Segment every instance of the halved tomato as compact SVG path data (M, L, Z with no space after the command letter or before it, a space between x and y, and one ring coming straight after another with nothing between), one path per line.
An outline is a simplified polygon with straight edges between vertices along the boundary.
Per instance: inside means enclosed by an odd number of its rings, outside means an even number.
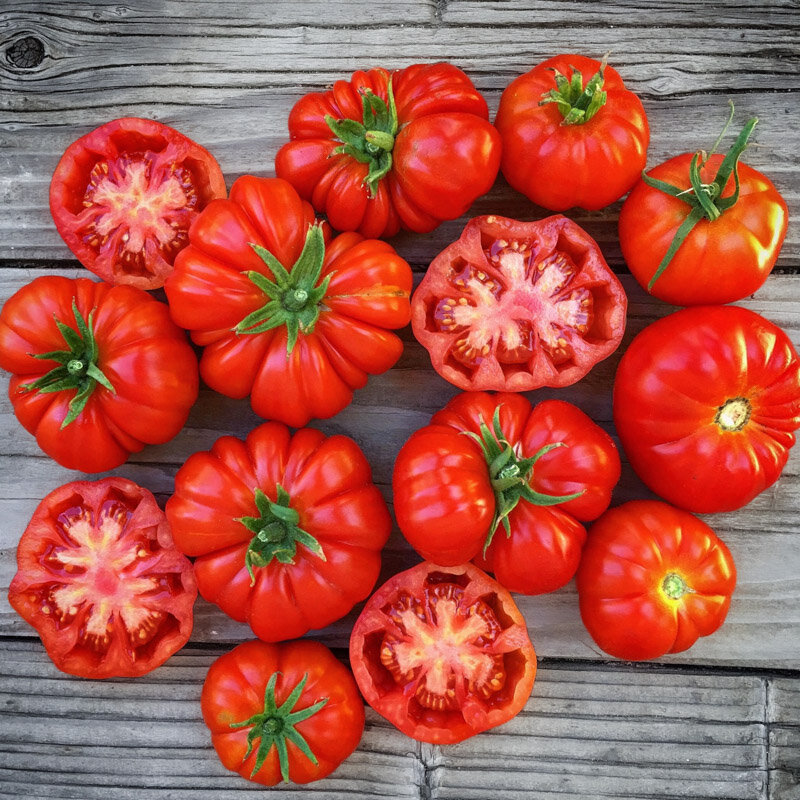
M523 222L492 215L471 219L460 237L435 258L412 299L412 325L415 336L429 352L434 370L461 389L478 390L530 391L544 386L562 387L579 381L594 365L615 351L624 333L627 299L621 284L606 263L596 242L578 225L560 214L536 222Z

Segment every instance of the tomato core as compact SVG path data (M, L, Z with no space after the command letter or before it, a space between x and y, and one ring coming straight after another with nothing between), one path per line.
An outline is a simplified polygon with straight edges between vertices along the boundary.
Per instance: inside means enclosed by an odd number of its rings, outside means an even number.
M669 573L664 579L661 587L663 592L672 600L678 600L686 594L692 592L692 590L681 576L675 573Z
M726 401L723 405L718 408L714 421L724 432L735 432L743 429L749 421L752 412L752 408L750 402L746 398L738 397Z

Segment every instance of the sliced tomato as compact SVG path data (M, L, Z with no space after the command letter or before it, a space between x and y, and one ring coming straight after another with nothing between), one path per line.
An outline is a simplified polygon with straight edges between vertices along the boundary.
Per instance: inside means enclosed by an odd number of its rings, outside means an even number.
M494 216L475 217L467 224L461 236L434 259L412 299L412 325L415 336L429 351L434 369L460 389L526 391L546 386L561 387L577 382L598 362L616 351L624 332L627 300L622 286L607 265L596 243L582 228L564 216L557 215L532 223Z
M146 290L162 286L174 263L175 256L188 242L188 229L195 218L212 199L226 197L225 182L218 163L208 151L171 127L149 119L123 118L108 122L68 146L57 166L50 185L50 208L57 229L70 249L85 267L111 283L130 284Z
M61 486L43 498L21 538L17 552L18 570L9 588L9 603L39 634L50 658L64 672L87 678L133 677L145 674L164 662L188 641L193 626L193 605L198 593L191 563L176 549L164 514L149 491L124 478L109 477L96 482L78 481Z
M508 591L471 563L448 569L425 562L392 577L370 598L354 626L350 642L350 660L358 685L367 702L400 730L418 741L442 744L454 743L510 720L523 708L533 688L537 659L522 616Z

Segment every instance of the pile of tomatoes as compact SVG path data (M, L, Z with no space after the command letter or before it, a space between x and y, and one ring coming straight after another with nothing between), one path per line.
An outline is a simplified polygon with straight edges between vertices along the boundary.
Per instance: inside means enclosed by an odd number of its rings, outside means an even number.
M82 677L139 676L159 666L189 640L197 592L256 635L214 662L203 687L202 712L223 765L259 783L308 782L328 774L357 747L364 724L363 698L411 738L450 744L509 720L525 705L534 684L537 657L511 592L541 595L576 579L582 620L601 649L621 659L648 659L685 649L723 623L737 578L731 552L708 525L692 514L739 509L778 479L800 424L800 361L786 334L770 321L731 303L757 290L773 267L786 232L787 206L768 178L738 161L756 124L751 119L725 155L685 153L643 174L650 132L642 104L607 63L566 54L544 62L506 87L493 125L485 101L464 72L446 63L363 71L298 101L289 117L290 140L276 153L276 178L242 176L227 190L218 164L206 150L162 123L129 118L112 121L70 145L55 171L49 196L54 223L77 258L103 281L42 276L16 292L0 311L0 365L11 373L10 398L19 421L58 464L90 474L115 469L146 445L167 443L184 426L202 379L212 390L249 401L264 421L243 440L226 435L182 464L164 511L146 489L117 476L66 484L43 499L21 539L9 602L38 632L56 667ZM411 267L383 238L404 229L421 234L462 215L493 185L500 169L511 186L548 211L603 208L627 195L619 217L620 245L633 275L656 297L687 308L662 318L633 338L618 367L613 394L614 425L631 466L658 498L609 507L622 467L615 440L579 409L557 398L533 405L521 392L573 384L620 347L626 323L626 294L590 235L561 213L528 223L493 215L470 219L461 236L434 259L413 295ZM424 560L373 592L393 518L354 440L304 426L342 411L371 376L392 368L403 351L397 330L409 324L440 376L463 390L407 441L396 457L391 495L398 528ZM343 617L366 600L351 633L349 671L323 644L300 638ZM163 288L166 304L147 292Z

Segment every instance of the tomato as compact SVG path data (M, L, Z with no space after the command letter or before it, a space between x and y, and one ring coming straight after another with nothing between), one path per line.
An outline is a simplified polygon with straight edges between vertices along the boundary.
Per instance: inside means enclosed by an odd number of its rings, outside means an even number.
M313 417L326 418L338 413L352 400L353 390L365 385L368 375L382 373L395 364L402 351L402 341L392 331L408 324L412 276L410 266L386 243L348 232L331 240L328 228L314 223L313 211L284 180L243 176L234 183L228 200L215 200L199 217L190 231L190 244L179 256L165 287L174 320L191 331L192 339L204 348L200 364L201 376L210 387L232 398L250 397L255 413L299 428Z
M544 208L559 211L577 206L590 210L601 209L621 198L636 182L646 163L646 153L649 142L649 126L643 106L637 96L626 88L620 75L606 64L580 55L559 55L541 63L509 84L501 96L495 124L502 138L503 150L501 169L510 185Z
M264 423L242 440L224 435L209 450L192 454L176 475L174 495L167 502L166 511L178 548L195 559L195 571L201 595L236 620L248 623L259 638L272 642L301 636L312 628L322 628L345 615L370 592L379 574L381 550L391 531L391 518L381 494L372 482L370 467L358 446L346 436L326 436L315 429L302 429L293 435L283 423Z
M491 188L499 170L501 147L499 134L489 122L486 102L463 71L448 63L417 64L392 72L382 69L354 72L350 81L338 80L330 91L309 93L296 103L289 116L290 141L277 152L275 167L277 176L288 180L337 230L358 231L366 237L389 237L401 229L428 233L443 221L463 216L475 200Z
M461 393L433 416L430 424L414 433L399 452L393 474L394 507L398 525L406 538L423 557L440 565L454 566L472 559L493 573L505 588L530 595L552 591L566 584L575 573L586 534L581 522L596 518L608 507L613 489L620 476L620 460L611 437L574 406L559 400L547 400L532 408L530 402L519 394Z
M592 525L576 579L581 616L589 633L600 648L614 657L630 660L646 660L686 650L701 636L710 635L722 625L728 611L736 580L736 570L730 551L709 526L691 514L659 501L640 500L629 502L606 512Z
M606 263L597 244L579 225L560 215L533 222L521 222L495 215L470 219L461 236L434 259L412 299L412 324L414 335L429 352L434 369L449 382L462 389L519 391L570 385L585 376L594 365L616 351L624 332L627 302L623 288Z
M368 704L400 730L415 740L438 744L455 743L512 719L523 708L532 691L536 670L536 657L522 615L507 590L470 563L448 568L423 562L389 579L367 602L353 628L350 641L350 661L358 685Z
M204 720L211 733L212 743L223 765L247 779L271 787L282 781L303 784L326 777L355 750L361 738L365 722L364 706L352 674L323 644L304 640L275 645L259 641L244 642L219 658L211 665L201 693L201 708Z
M198 362L183 332L171 320L166 306L138 288L53 276L41 276L19 289L0 310L0 367L13 373L8 392L16 415L26 430L33 434L42 450L63 466L88 472L101 472L117 467L146 444L162 444L173 438L182 428L198 393Z
M176 254L187 244L188 229L201 210L214 198L225 197L226 187L220 167L208 151L167 125L149 119L123 118L106 123L71 144L60 159L50 184L50 208L57 229L69 248L85 267L111 283L128 284L144 289L158 289L172 269Z
M786 203L769 178L738 160L757 121L752 118L726 156L684 153L651 169L637 184L623 205L619 220L619 236L623 255L634 277L652 295L674 305L722 304L739 300L755 292L764 282L774 266L787 231L788 215Z
M37 631L51 660L63 672L86 678L130 677L144 675L162 664L189 640L193 623L193 606L197 592L191 564L174 546L166 519L150 492L127 479L112 477L93 482L71 482L52 491L40 502L20 540L17 552L18 570L9 587L9 604Z
M621 360L614 384L613 409L615 426L632 467L648 487L674 505L699 513L730 511L744 506L777 480L787 460L800 422L800 361L788 336L777 326L752 311L736 306L701 306L679 311L654 322L635 338Z

